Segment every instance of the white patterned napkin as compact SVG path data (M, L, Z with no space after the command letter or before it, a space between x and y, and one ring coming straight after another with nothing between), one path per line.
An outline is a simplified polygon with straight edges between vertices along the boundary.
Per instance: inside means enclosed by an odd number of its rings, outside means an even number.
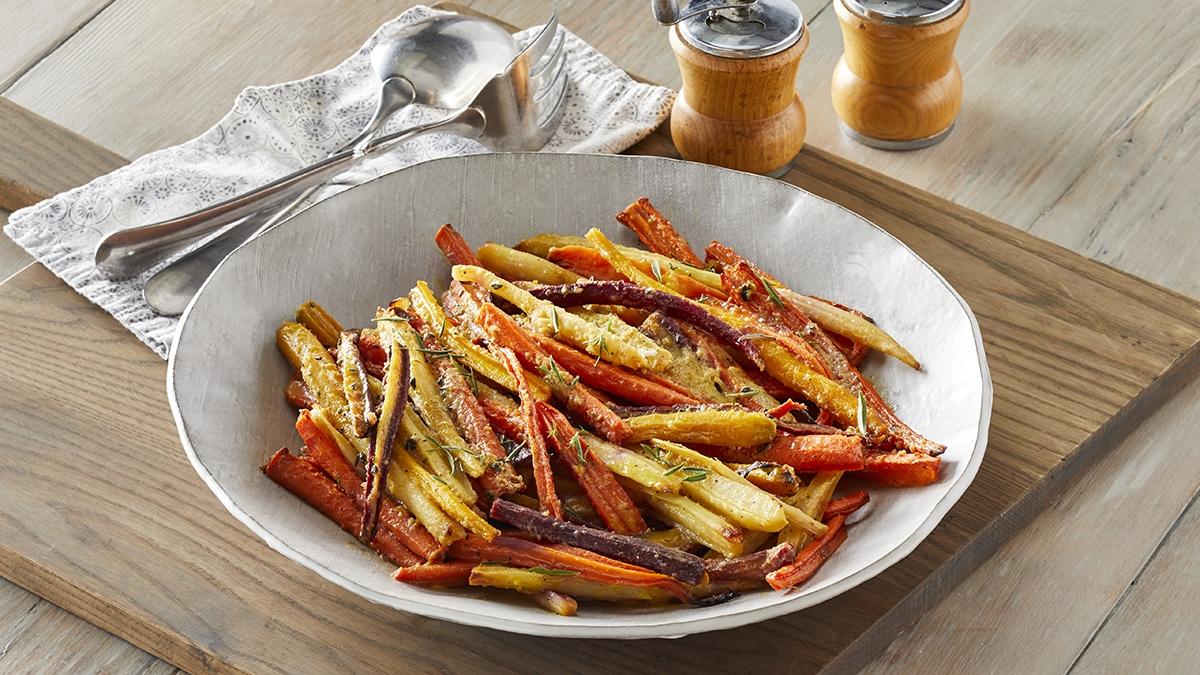
M113 316L165 359L178 319L157 316L142 300L142 286L157 268L131 280L107 281L94 274L91 257L99 240L110 232L181 215L233 196L330 155L360 131L372 115L377 101L378 82L370 67L369 50L382 37L436 12L418 5L378 29L360 50L332 70L298 81L243 90L230 112L204 135L180 145L153 152L112 173L11 215L4 232L54 273ZM650 134L667 117L675 93L669 89L637 83L602 54L565 29L560 29L568 54L568 88L564 118L560 128L544 150L555 152L620 152ZM415 139L384 155L368 159L354 177L358 183L424 160L487 151L475 142L445 133ZM440 110L413 109L388 124L387 132L418 121L439 119ZM538 29L532 28L515 35L519 45L527 44ZM329 188L320 198L325 198L345 188Z

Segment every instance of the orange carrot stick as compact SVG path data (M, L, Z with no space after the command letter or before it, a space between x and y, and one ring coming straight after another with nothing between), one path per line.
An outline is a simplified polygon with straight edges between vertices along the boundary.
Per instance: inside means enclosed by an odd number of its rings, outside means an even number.
M454 542L451 546L451 554L455 559L507 563L519 566L576 572L580 578L617 585L661 588L684 602L692 602L692 596L681 583L666 575L612 560L596 554L585 556L574 553L567 548L551 547L515 537L500 536L489 542L475 535L470 535L465 539Z
M548 259L581 275L594 279L620 281L626 278L608 262L596 248L577 245L552 248L548 255ZM707 296L725 300L727 296L724 290L711 287L684 274L665 275L661 266L656 270L654 263L646 260L629 258L630 263L644 273L655 277L664 276L663 281L675 291L694 299Z
M560 520L564 519L561 504L555 489L549 454L545 443L544 432L540 418L534 405L536 400L530 392L523 368L514 352L506 347L499 347L498 350L501 361L517 383L525 441L530 449L537 493L542 510L549 515Z
M754 460L786 464L801 472L834 471L847 471L863 469L865 460L863 439L858 436L835 434L797 435L779 434L767 449L753 455Z
M844 528L845 516L839 515L833 517L827 524L829 529L823 536L811 542L798 554L793 562L766 575L767 581L776 591L794 587L809 580L843 543L847 536Z
M865 505L869 500L869 494L865 491L861 490L849 495L829 501L823 515L823 520L828 520L835 516L840 515L847 516Z
M300 413L295 426L308 451L309 457L336 482L339 488L357 503L364 503L362 479L334 441L321 431L307 410ZM402 507L386 496L379 515L380 524L407 547L427 560L441 559L444 549L421 524Z
M482 410L493 430L497 433L505 436L511 440L520 443L525 442L525 430L519 407L509 407L494 399L486 398L480 398L480 404Z
M550 442L561 460L566 463L603 522L612 531L621 534L641 534L649 529L637 507L624 489L617 481L611 470L596 457L582 437L561 412L544 402L535 402L535 406L549 432Z
M464 238L451 224L444 224L435 235L435 242L451 265L466 265L481 266L481 262Z
M547 259L580 275L594 279L616 281L624 280L624 276L619 273L597 250L591 247L578 245L569 245L550 249Z
M866 455L864 467L856 474L872 481L895 487L917 487L937 482L940 468L940 458L917 453L887 452L873 452Z
M476 566L475 562L460 562L429 563L398 568L392 577L397 581L435 587L447 587L466 586L472 569Z
M314 462L291 455L286 448L282 448L261 468L267 476L333 521L346 532L357 536L360 524L360 511L355 505L353 499L338 488L334 481L323 473ZM367 544L390 563L403 567L420 563L422 559L411 551L386 529L380 529Z
M532 336L537 344L545 351L566 371L587 385L640 405L677 405L695 403L700 401L676 389L674 385L668 387L661 378L652 379L623 367L597 360L584 352L545 336Z
M635 233L642 242L652 251L678 260L694 267L704 267L703 263L690 247L688 243L662 214L652 206L648 198L642 197L617 214L616 219Z

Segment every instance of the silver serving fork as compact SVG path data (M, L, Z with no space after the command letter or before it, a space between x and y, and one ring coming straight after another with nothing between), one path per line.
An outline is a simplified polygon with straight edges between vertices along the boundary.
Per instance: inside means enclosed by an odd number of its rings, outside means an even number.
M95 253L95 268L102 277L115 279L131 277L175 255L200 240L241 219L262 211L274 211L295 200L299 194L323 183L352 166L363 157L384 152L421 135L437 132L453 133L477 140L493 151L538 150L551 138L561 120L567 89L566 51L555 14L522 52L504 70L489 81L470 104L437 121L421 124L378 137L356 148L344 150L310 166L198 212L154 224L132 228L110 234L101 241Z

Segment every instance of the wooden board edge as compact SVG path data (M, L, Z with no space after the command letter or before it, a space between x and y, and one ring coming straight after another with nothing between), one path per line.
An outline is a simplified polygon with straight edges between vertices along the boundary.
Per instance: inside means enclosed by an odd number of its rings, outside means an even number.
M802 166L808 159L833 168L838 172L850 174L887 190L904 189L905 194L920 206L945 213L959 221L985 226L988 232L1011 242L1051 263L1077 270L1077 263L1085 261L1099 266L1111 273L1160 293L1165 300L1176 301L1189 305L1193 311L1192 321L1200 330L1200 300L1179 292L1069 249L1052 241L1038 237L997 219L973 210L918 187L907 184L880 172L807 143L789 166L796 171L834 185L830 172L814 172ZM889 207L858 192L859 197L884 209ZM1037 247L1021 245L1030 241L1035 242Z
M84 587L74 583L35 561L5 546L0 543L0 576L88 622L187 672L249 673L222 660L219 656L196 643L183 639L180 634L127 606L112 601Z
M0 208L13 211L29 206L117 169L128 163L126 159L72 131L49 120L6 98L0 97L0 146L6 149L0 156Z
M1200 374L1200 343L1196 343L1177 358L1169 367L1087 439L1070 455L1052 469L1017 501L981 529L948 560L914 587L897 603L837 655L821 672L833 675L859 673L877 658L928 610L939 601L1014 535L1031 522L1090 466L1103 457L1148 419L1153 409L1182 389Z

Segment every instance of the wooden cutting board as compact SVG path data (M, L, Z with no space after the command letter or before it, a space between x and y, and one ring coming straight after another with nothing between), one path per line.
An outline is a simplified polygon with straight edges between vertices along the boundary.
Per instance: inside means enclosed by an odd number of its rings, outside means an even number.
M1200 369L1200 304L817 150L805 149L783 179L855 210L898 237L938 269L971 304L982 328L996 391L988 453L975 483L937 529L910 556L874 579L818 607L753 626L668 641L557 641L468 628L379 608L344 591L273 552L229 516L194 474L178 442L164 394L165 364L114 321L40 266L31 265L0 287L0 574L178 666L194 671L570 671L694 669L806 672L829 666L846 670L866 660L1046 503L1061 487ZM117 167L123 159L0 98L0 207L15 209ZM669 138L659 132L631 151L673 156Z

